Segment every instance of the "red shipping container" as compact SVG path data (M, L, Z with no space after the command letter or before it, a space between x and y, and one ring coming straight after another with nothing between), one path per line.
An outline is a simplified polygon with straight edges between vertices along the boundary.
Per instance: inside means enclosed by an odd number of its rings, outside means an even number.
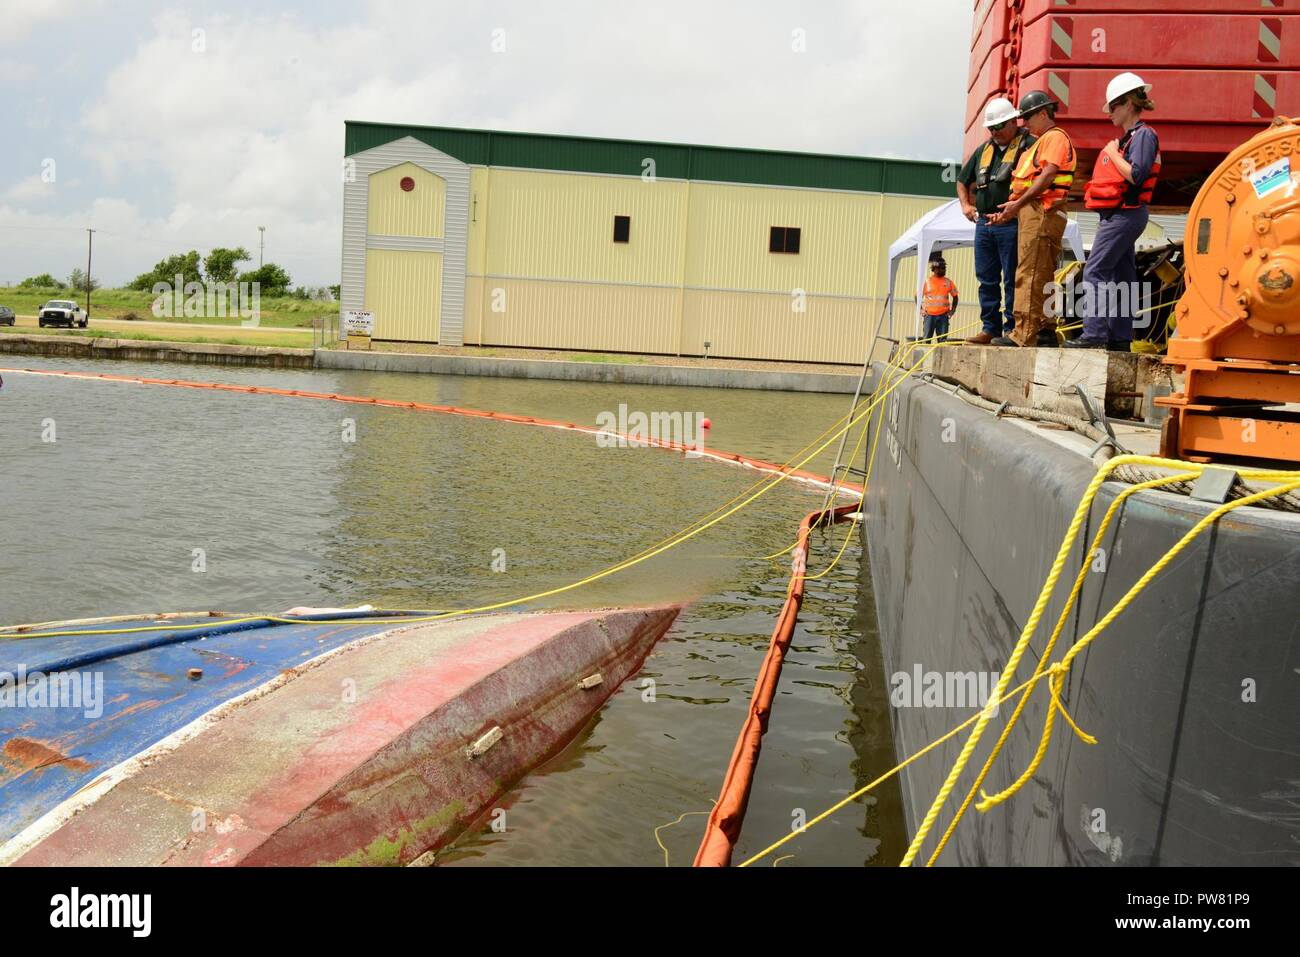
M968 89L968 111L966 119L968 125L974 114L973 109L982 105L997 91L1003 91L1009 88L1006 78L1007 69L1012 66L1012 62L999 56L989 57L978 78Z
M1217 69L1300 66L1300 18L1265 16L1204 16L1165 14L1043 16L1024 30L1018 65L1023 76L1046 66L1069 68L1092 66L1141 72L1145 69L1210 68Z
M1259 70L1143 70L1143 79L1154 85L1151 94L1157 108L1150 116L1153 123L1172 121L1191 124L1256 124L1259 119L1268 120L1275 115L1295 115L1300 112L1300 72ZM1086 69L1059 70L1043 69L1022 77L1020 83L1021 95L1035 89L1045 91L1061 104L1060 116L1061 121L1094 122L1111 126L1104 110L1107 85L1114 74L1112 70Z
M995 57L1005 57L1005 45L1012 39L1014 15L1006 0L984 0L986 7L982 24L979 19L981 11L977 9L976 14L977 29L972 38L967 89L972 89L991 54Z
M1249 14L1268 16L1300 14L1300 0L1023 0L1021 15L1026 26L1045 14L1122 13L1161 13L1196 14L1200 13Z
M1010 34L1011 4L1015 0L976 0L970 48L974 49L979 37L986 32L1005 40Z
M1155 85L1151 94L1157 108L1146 119L1159 132L1163 165L1161 177L1166 184L1157 195L1157 203L1187 205L1192 195L1170 195L1169 186L1180 180L1191 180L1207 175L1227 155L1276 116L1300 114L1300 72L1210 71L1144 71L1144 78ZM1068 96L1070 107L1058 113L1058 121L1070 134L1079 152L1078 187L1090 174L1098 150L1120 133L1101 110L1106 85L1113 74L1111 70L1041 70L1022 79L1021 90L1045 89L1063 104Z

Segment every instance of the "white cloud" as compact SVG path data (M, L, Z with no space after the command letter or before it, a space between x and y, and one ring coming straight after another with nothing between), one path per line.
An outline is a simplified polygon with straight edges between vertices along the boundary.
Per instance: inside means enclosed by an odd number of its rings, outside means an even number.
M961 146L970 0L934 0L901 8L871 0L838 0L791 13L786 0L760 0L740 6L679 2L631 6L596 2L421 5L376 0L349 13L355 22L318 26L299 15L196 16L169 9L133 27L139 39L104 77L92 78L87 99L73 113L98 171L100 195L121 196L121 206L99 204L57 220L117 218L104 229L120 233L121 261L108 281L127 280L171 250L243 244L256 254L257 225L267 225L267 258L282 263L302 283L338 281L344 119L484 127L800 150L947 159ZM21 182L6 193L0 226L36 196ZM66 5L24 2L52 17ZM793 30L805 30L806 52L792 50ZM12 235L0 228L0 255L10 252ZM496 29L503 30L504 51L492 51ZM194 52L195 29L203 29L203 52ZM148 195L139 195L141 178L150 183Z
M0 37L0 47L23 40L37 27L65 18L75 13L82 16L96 13L101 4L101 0L92 2L71 0L0 0L0 24L5 25Z
M53 194L54 188L53 184L44 180L41 176L34 174L21 180L8 189L3 195L6 200L17 202L30 202L48 198Z

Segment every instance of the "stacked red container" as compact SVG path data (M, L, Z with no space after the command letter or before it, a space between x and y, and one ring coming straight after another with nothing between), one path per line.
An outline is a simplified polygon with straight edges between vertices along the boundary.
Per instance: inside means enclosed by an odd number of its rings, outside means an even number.
M1068 129L1081 153L1081 170L1088 171L1096 151L1117 134L1103 110L1107 83L1117 73L1131 69L1153 85L1152 97L1158 107L1150 119L1160 132L1166 187L1156 201L1169 205L1187 205L1194 193L1177 194L1175 184L1204 175L1274 115L1300 113L1300 0L981 0L976 7L964 144L967 154L983 139L982 108L992 96L1003 95L1015 100L1029 90L1042 89L1062 104L1058 120Z

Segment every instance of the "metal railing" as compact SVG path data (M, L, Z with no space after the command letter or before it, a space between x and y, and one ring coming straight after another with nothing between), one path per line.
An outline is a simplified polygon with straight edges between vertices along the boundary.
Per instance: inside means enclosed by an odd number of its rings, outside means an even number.
M338 313L331 313L323 316L313 317L312 322L312 349L335 348L340 341L344 339Z

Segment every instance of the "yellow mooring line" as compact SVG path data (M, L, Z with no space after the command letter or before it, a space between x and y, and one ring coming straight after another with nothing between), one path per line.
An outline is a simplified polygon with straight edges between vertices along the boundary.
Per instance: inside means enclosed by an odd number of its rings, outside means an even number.
M1123 502L1140 491L1198 477L1210 466L1149 456L1120 455L1102 465L1083 494L1031 614L987 704L981 711L807 822L803 828L777 840L739 865L747 866L768 855L903 770L912 763L974 724L972 731L901 861L901 866L912 866L998 707L1018 694L1022 697L962 805L926 862L932 865L943 850L1002 749L1030 694L1046 677L1051 698L1038 748L1029 766L1012 785L995 795L986 795L975 806L982 813L1010 798L1028 782L1049 749L1055 717L1058 711L1083 742L1096 744L1096 739L1079 729L1059 698L1066 677L1076 657L1104 632L1114 621L1179 554L1222 517L1237 509L1300 490L1300 472L1241 468L1236 470L1243 479L1276 483L1274 487L1226 503L1211 510L1137 580L1127 593L1055 663L1046 664L1081 589L1093 555ZM1099 489L1115 469L1133 465L1175 470L1176 474L1127 487L1111 505L1094 539L1049 641L1032 676L1014 688L1009 687L1041 619Z

